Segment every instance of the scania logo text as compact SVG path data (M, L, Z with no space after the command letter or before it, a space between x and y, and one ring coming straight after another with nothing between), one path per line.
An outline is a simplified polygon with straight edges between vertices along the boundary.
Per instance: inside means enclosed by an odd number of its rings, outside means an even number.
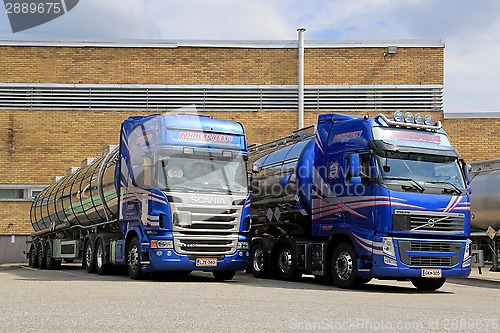
M190 202L192 204L197 204L216 205L225 205L225 202L224 198L214 197L204 197L198 196L196 197L191 197Z

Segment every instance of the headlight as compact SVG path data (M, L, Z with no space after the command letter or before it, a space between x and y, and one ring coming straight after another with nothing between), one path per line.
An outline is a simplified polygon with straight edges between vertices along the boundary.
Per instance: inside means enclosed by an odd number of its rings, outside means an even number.
M397 266L397 262L396 260L389 257L384 256L384 263L388 265L395 266Z
M433 121L433 119L431 115L426 115L424 118L424 124L427 125L432 125Z
M238 250L248 250L249 243L247 242L238 242L237 247Z
M404 116L404 122L407 123L413 123L414 121L413 116L411 112L406 112Z
M469 256L470 258L471 252L471 242L469 239L466 243L465 247L464 256L464 260L468 258Z
M151 248L173 248L173 241L171 240L152 240L151 243Z
M418 114L415 115L414 119L415 123L420 125L424 125L424 119L422 115L418 113Z
M394 113L393 117L396 122L402 122L403 120L403 113L399 110Z
M382 245L383 253L384 253L390 256L395 257L396 257L394 245L393 240L391 237L384 237L383 240L383 247Z

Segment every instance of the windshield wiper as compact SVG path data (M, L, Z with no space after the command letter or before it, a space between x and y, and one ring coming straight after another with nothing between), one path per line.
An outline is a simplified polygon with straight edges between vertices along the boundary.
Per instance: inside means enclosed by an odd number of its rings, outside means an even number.
M396 180L410 182L417 191L421 193L426 190L423 187L414 180L410 178L402 177L383 177L384 180Z
M459 195L463 194L462 193L462 190L452 183L447 181L431 181L425 183L436 184L441 184L448 185L452 187L452 189L449 188L445 188L443 189L445 192L456 193Z

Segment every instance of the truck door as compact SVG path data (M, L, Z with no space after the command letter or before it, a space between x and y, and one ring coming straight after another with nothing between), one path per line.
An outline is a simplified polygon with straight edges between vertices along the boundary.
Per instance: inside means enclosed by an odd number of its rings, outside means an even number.
M347 171L344 178L345 186L345 191L342 202L343 215L346 226L354 235L355 240L362 248L371 250L371 246L363 246L371 243L373 236L376 198L375 195L375 185L373 180L374 170L374 163L372 154L368 152L361 152L359 153L346 155L346 161ZM352 164L354 157L359 161L358 170L352 170Z

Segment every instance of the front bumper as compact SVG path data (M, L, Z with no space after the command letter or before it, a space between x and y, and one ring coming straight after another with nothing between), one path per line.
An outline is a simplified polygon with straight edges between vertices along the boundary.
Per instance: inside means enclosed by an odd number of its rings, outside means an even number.
M149 249L149 264L143 265L143 272L158 272L181 271L215 271L219 270L234 271L240 271L246 269L248 264L249 250L237 250L233 255L217 256L199 256L199 258L217 258L217 266L196 266L196 258L190 256L177 254L173 249Z
M442 277L468 277L471 271L471 262L470 251L465 251L469 244L467 240L437 239L393 238L394 250L392 254L384 251L383 242L383 237L375 237L373 251L373 259L371 267L367 267L365 262L360 259L357 266L364 269L359 269L359 275L366 277L397 279L406 279L418 277L422 277L423 269L440 270Z

